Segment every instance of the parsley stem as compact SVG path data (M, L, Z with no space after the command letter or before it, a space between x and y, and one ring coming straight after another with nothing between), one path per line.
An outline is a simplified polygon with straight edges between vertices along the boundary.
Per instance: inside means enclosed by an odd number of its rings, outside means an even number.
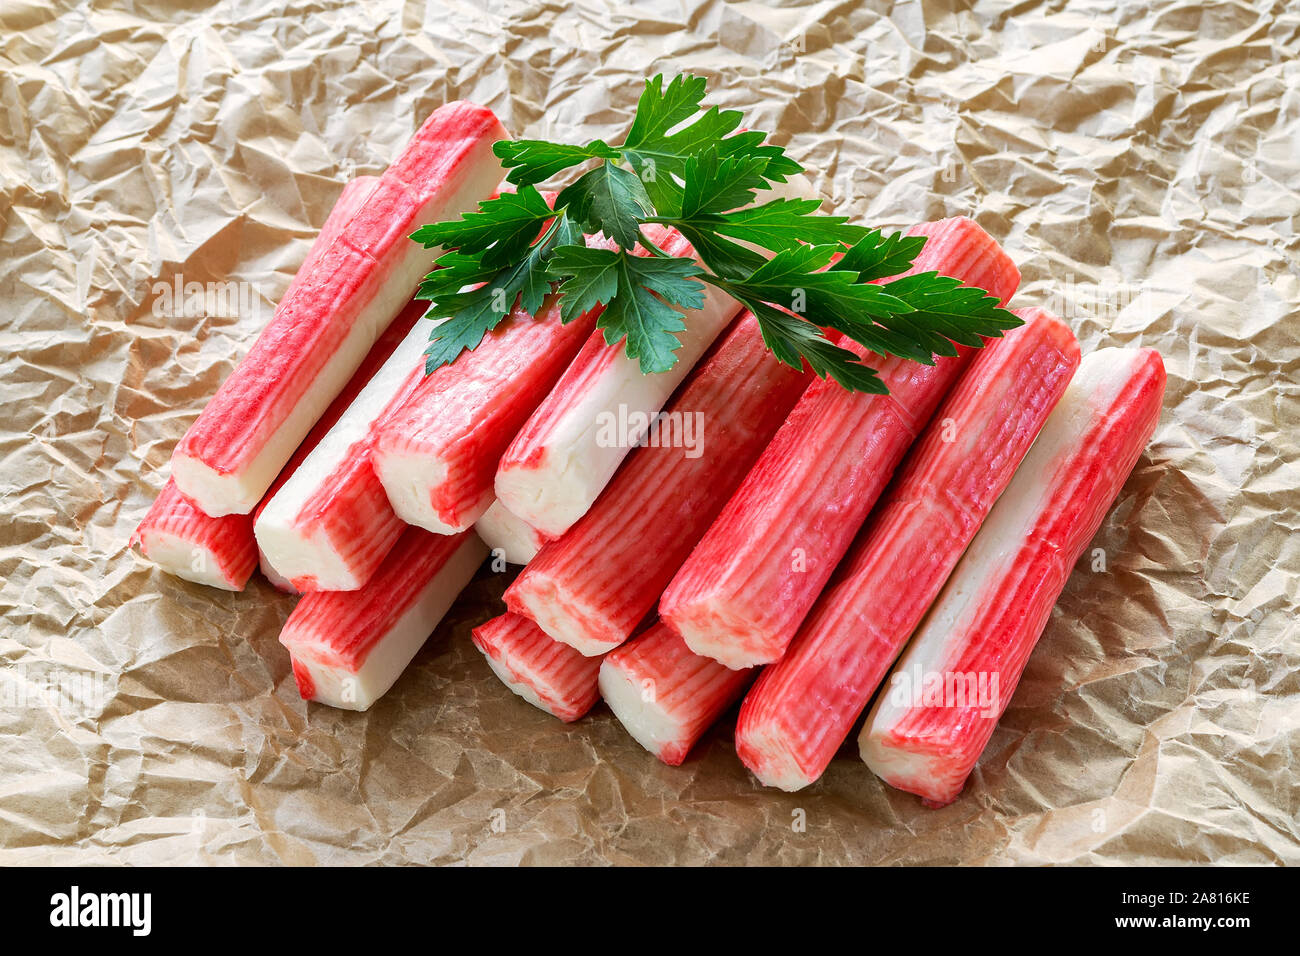
M673 258L666 252L648 238L643 231L639 231L638 235L640 244L654 255L661 258Z

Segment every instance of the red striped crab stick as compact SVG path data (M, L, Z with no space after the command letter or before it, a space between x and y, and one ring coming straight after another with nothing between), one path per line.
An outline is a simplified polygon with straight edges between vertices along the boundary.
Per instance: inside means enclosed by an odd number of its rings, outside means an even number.
M648 435L646 446L636 448L593 507L565 535L544 545L504 594L508 608L533 620L548 634L589 656L601 655L625 641L654 607L666 585L808 385L812 376L775 361L765 346L755 317L744 312L695 370Z
M321 416L278 475L253 513L255 532L256 520L272 498L337 421L376 371L382 366L422 313L419 304L412 301L399 314L379 338L344 388ZM362 204L378 181L376 177L359 177L346 185L300 269L300 274L308 274L318 257ZM287 593L299 593L290 580L276 569L266 554L259 548L259 566L264 577L276 588Z
M1155 350L1106 348L1086 356L1070 385L891 674L859 736L860 752L867 765L889 785L922 796L929 805L942 805L956 799L1007 706L1034 647L1075 564L1092 539L1152 435L1160 415L1165 382L1163 362Z
M200 583L231 590L242 590L250 576L249 563L250 547L254 565L262 558L250 536L253 532L253 520L243 514L213 518L181 494L171 478L132 537L132 544L139 546L143 554L166 572ZM374 187L378 180L373 177L359 177L346 184L308 252L300 271L307 274ZM275 572L263 560L262 565L269 578Z
M475 529L489 549L510 564L527 565L536 555L545 542L541 533L513 514L499 501L495 501L475 524Z
M385 171L359 208L305 274L299 273L262 334L190 428L172 455L172 474L181 490L212 516L250 513L324 410L345 385L381 333L407 302L434 255L407 238L420 224L455 217L491 195L502 177L502 168L492 152L492 144L507 135L491 111L464 101L437 108L395 162Z
M849 392L833 381L814 381L668 587L659 605L659 615L696 652L738 669L779 659L904 455L969 362L974 350L962 348L958 356L938 358L932 367L896 357L869 356L890 392L887 396ZM954 218L915 227L909 233L929 237L911 271L936 271L982 289L1006 303L1019 283L1019 271L995 240L970 219ZM866 351L846 340L843 344L864 356Z
M212 518L183 496L172 480L168 481L132 536L131 544L138 547L143 555L166 572L193 582L233 591L242 591L258 562L258 554L253 535L251 518L245 514Z
M575 721L587 713L599 698L597 683L600 659L586 657L572 648L549 637L527 618L510 613L505 613L473 629L473 642L484 655L492 671L511 691L536 707L566 722Z
M258 517L255 533L271 564L299 590L352 590L364 585L408 521L435 533L454 534L469 527L484 496L489 502L495 462L524 419L542 399L594 327L596 312L563 325L552 299L534 316L517 309L475 349L426 377L423 356L432 325L418 322L314 451ZM430 502L448 507L434 510Z
M470 527L483 516L495 500L494 477L501 457L523 425L545 399L594 330L599 307L567 323L561 323L558 297L549 296L534 316L518 307L476 347L424 378L401 407L376 431L374 466L396 513L405 521L438 533L456 533Z
M407 529L367 585L357 591L319 591L305 595L287 619L279 640L288 649L297 686L302 698L350 710L366 710L393 685L482 563L487 551L472 530L456 536L435 535L418 528Z
M598 684L602 697L633 738L665 764L680 765L701 736L744 691L754 677L752 670L733 670L712 660L693 653L671 629L660 623L606 655L600 663Z
M908 457L884 501L874 513L782 658L764 671L744 702L736 731L737 753L763 784L795 791L820 777L1007 484L1064 391L1080 360L1074 335L1060 320L1038 309L1018 311L1025 324L980 350Z
M357 590L368 582L406 527L392 508L372 465L376 427L400 406L424 378L423 356L432 324L421 320L428 303L413 299L381 338L344 394L354 392L341 410L332 407L303 446L307 452L272 490L257 511L254 528L263 558L296 591Z

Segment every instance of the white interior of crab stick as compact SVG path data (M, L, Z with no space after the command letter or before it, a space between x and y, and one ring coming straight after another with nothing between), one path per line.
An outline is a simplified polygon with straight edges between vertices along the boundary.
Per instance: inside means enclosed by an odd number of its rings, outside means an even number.
M678 743L686 734L683 724L671 716L642 685L623 669L614 665L606 657L599 671L598 686L603 699L629 734L646 750L658 757L667 747Z
M495 501L477 522L475 528L486 545L494 554L499 553L508 564L527 565L536 555L544 542L543 536L526 522L512 513L499 501Z

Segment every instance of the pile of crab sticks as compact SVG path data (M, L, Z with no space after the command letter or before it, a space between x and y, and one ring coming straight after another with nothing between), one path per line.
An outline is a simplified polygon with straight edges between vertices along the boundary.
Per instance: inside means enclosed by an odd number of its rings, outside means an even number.
M675 365L649 375L596 328L600 308L564 323L554 294L532 315L517 307L472 350L426 375L424 357L431 326L414 294L434 255L407 237L421 224L457 217L500 190L504 173L492 145L508 135L490 110L459 101L437 109L385 173L349 182L265 330L174 449L170 478L131 540L162 570L210 586L241 591L257 567L278 589L302 595L280 634L303 699L363 711L389 690L489 555L522 568L506 590L504 613L474 629L472 640L509 690L565 722L580 719L602 699L639 743L665 763L680 764L708 728L742 699L735 734L737 755L763 784L793 791L817 781L871 703L858 739L862 759L883 780L936 806L956 799L1004 711L1066 580L1150 439L1160 415L1166 373L1153 349L1103 348L1083 358L1071 329L1041 308L1016 309L1020 327L927 365L841 342L876 368L889 394L859 393L773 360L753 315L712 286L698 309L688 310ZM916 224L907 234L927 238L911 269L948 275L1008 303L1021 278L1010 256L971 219ZM603 440L610 417L701 430L695 441ZM675 257L695 254L672 228L651 227L655 244Z

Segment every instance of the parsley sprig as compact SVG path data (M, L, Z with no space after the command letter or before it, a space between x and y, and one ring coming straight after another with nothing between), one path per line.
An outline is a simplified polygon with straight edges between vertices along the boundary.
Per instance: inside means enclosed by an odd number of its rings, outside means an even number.
M802 170L761 132L741 130L741 112L702 106L706 83L702 77L678 76L665 85L662 75L647 81L631 127L621 147L594 140L583 146L536 140L500 141L493 147L517 191L503 193L456 220L423 226L410 237L426 246L445 248L417 293L431 303L425 316L443 320L431 333L426 366L429 373L474 347L515 308L535 314L551 294L557 295L564 323L603 305L597 324L609 345L622 342L645 374L666 371L674 365L687 310L701 307L706 282L736 298L755 314L765 342L779 361L835 380L852 391L887 392L876 372L826 335L830 328L870 350L927 363L1021 324L988 293L930 271L881 282L908 271L926 240L853 225L845 217L820 215L818 200L781 198L758 202L759 194ZM668 255L648 237L643 227L652 223L676 229L692 244L699 260ZM537 186L578 166L589 166L548 204ZM583 236L599 233L606 241L589 245Z

